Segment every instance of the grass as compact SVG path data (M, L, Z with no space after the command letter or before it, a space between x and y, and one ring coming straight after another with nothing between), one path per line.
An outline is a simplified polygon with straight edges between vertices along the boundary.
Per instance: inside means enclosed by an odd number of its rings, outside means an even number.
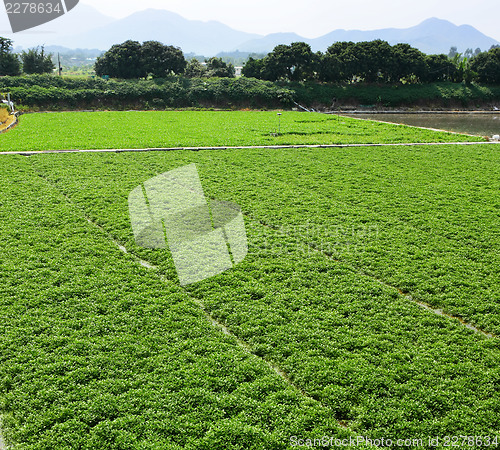
M163 112L75 112L23 115L16 129L0 137L0 150L5 151L27 151L69 149L142 148L215 146L288 145L319 144L382 143L479 141L484 139L454 134L416 129L408 126L385 124L335 116L294 112L284 112L281 118L280 136L271 136L279 130L277 112L243 111L239 112L183 111Z
M3 195L0 204L0 271L0 412L5 439L24 449L166 448L209 449L287 449L298 439L348 438L422 439L424 449L430 437L452 436L489 436L494 448L500 441L500 316L498 268L500 264L500 177L496 145L455 146L451 144L437 147L370 147L319 149L262 149L128 153L4 156L0 168ZM247 258L234 269L182 289L169 251L145 249L135 245L128 215L128 192L153 176L195 162L207 197L239 203L244 215L249 247ZM330 117L297 113L293 127L320 130L331 125ZM495 335L490 339L465 327L459 320L438 315L417 305L416 301L427 303ZM416 140L428 136L426 131L403 127ZM227 336L209 322L207 314L231 331ZM387 138L390 127L381 126L372 140ZM71 148L81 144L81 135L67 134ZM132 255L156 265L154 269L143 268ZM205 113L214 122L227 113ZM254 113L272 123L274 114ZM184 113L152 115L156 117L182 117ZM120 252L113 240L125 246L129 254ZM286 373L289 381L278 375L270 365ZM355 128L370 124L347 120Z

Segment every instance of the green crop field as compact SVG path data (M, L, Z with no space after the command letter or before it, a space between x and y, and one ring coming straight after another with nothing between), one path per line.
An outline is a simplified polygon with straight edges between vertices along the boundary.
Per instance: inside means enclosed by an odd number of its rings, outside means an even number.
M13 132L0 136L0 151L10 151L74 149L139 148L223 146L284 145L370 143L444 142L479 141L483 138L417 129L402 125L395 125L364 121L332 115L309 114L297 112L283 112L279 124L277 112L241 111L217 111L115 112L68 112L62 113L28 114L21 116L20 123ZM279 136L272 136L279 131Z
M369 449L390 438L396 448L500 447L500 170L499 145L448 146L265 149L123 153L48 154L31 156L1 155L0 244L0 412L3 440L21 449L277 449L323 447L343 448L350 439ZM151 177L195 162L207 198L235 202L242 208L248 240L248 256L235 268L203 281L181 288L169 249L144 249L135 244L128 212L128 194ZM47 149L50 141L22 140L41 123L50 124L39 134L54 133L61 117L76 117L64 142L52 141L61 148L83 147L85 136L76 132L80 118L91 115L24 115L20 126L0 139L10 150ZM210 129L222 118L237 130L237 115L194 113L191 117L202 117L211 140L193 124L182 145L228 145L229 129ZM446 134L346 120L344 125L360 133L344 139L388 140L391 128L401 131L400 139L448 138ZM281 121L309 131L302 140L327 139L326 128L345 119L285 113ZM140 141L121 140L110 119L110 133L92 141L96 147L128 147ZM152 132L145 146L159 146L167 134ZM271 114L251 113L266 119L261 136L275 123ZM143 113L118 114L122 125ZM248 123L243 125L245 139L251 140ZM174 121L177 113L164 113Z

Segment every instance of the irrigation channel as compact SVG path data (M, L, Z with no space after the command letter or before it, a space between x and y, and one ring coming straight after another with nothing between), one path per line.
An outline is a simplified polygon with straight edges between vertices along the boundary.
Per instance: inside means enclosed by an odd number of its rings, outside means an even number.
M480 136L485 136L490 138L495 135L500 135L500 110L498 111L491 111L451 112L447 111L437 112L426 112L422 111L414 112L370 112L358 111L342 113L338 113L339 115L362 119L381 121L385 122L403 124L420 127L438 129Z

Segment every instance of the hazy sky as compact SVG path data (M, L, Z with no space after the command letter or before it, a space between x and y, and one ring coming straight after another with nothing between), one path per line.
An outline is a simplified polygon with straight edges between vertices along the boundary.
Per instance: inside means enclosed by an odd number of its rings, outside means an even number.
M81 0L81 2L93 6L101 12L116 18L124 17L134 12L148 8L164 9L175 12L189 19L207 20L217 20L241 31L263 34L292 31L309 38L317 37L338 28L367 30L388 27L404 28L415 25L431 16L448 20L458 25L469 24L486 34L500 41L500 0L477 0L473 1L455 0L419 0L413 1L399 0L256 0L241 2L237 0L104 0Z

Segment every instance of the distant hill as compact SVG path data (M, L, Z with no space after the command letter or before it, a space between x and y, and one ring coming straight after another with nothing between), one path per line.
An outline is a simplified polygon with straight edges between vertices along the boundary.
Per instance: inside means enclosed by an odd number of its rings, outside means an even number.
M20 46L25 48L41 45L71 48L107 50L113 45L131 39L140 41L157 40L165 44L179 47L186 53L208 56L212 56L222 52L232 52L238 50L243 53L269 53L276 45L302 41L309 43L314 51L324 51L336 41L368 41L381 38L392 44L403 42L418 48L426 53L448 53L451 46L456 46L459 52L464 52L467 48L487 50L493 45L500 45L500 42L485 35L470 25L457 26L448 21L435 18L429 19L413 27L404 29L390 28L370 31L350 30L336 30L315 39L308 39L294 33L276 33L265 36L238 31L217 21L205 21L189 20L177 14L166 10L146 9L119 20L111 18L84 4L80 4L62 17L30 31L13 34L3 32L9 28L7 17L0 16L0 35L13 39L16 48Z
M354 30L336 30L315 39L308 39L292 33L281 33L271 34L259 39L249 41L234 48L241 51L250 52L270 52L277 44L288 44L299 41L308 42L314 51L324 51L333 43L339 41L351 41L356 42L380 39L387 41L392 45L399 43L407 43L428 54L441 53L447 54L451 46L456 46L459 52L464 52L467 48L487 50L493 45L498 45L500 42L485 35L473 27L468 25L457 26L448 21L435 18L431 18L413 27L405 29L392 28L368 31Z
M221 51L230 50L235 43L242 43L260 37L259 35L237 31L219 22L213 21L204 22L185 19L180 15L165 10L147 9L111 23L83 33L72 34L64 39L63 45L73 47L98 48L106 51L113 45L129 39L140 41L157 40L165 44L180 47L185 53L192 52L205 55L213 55Z

